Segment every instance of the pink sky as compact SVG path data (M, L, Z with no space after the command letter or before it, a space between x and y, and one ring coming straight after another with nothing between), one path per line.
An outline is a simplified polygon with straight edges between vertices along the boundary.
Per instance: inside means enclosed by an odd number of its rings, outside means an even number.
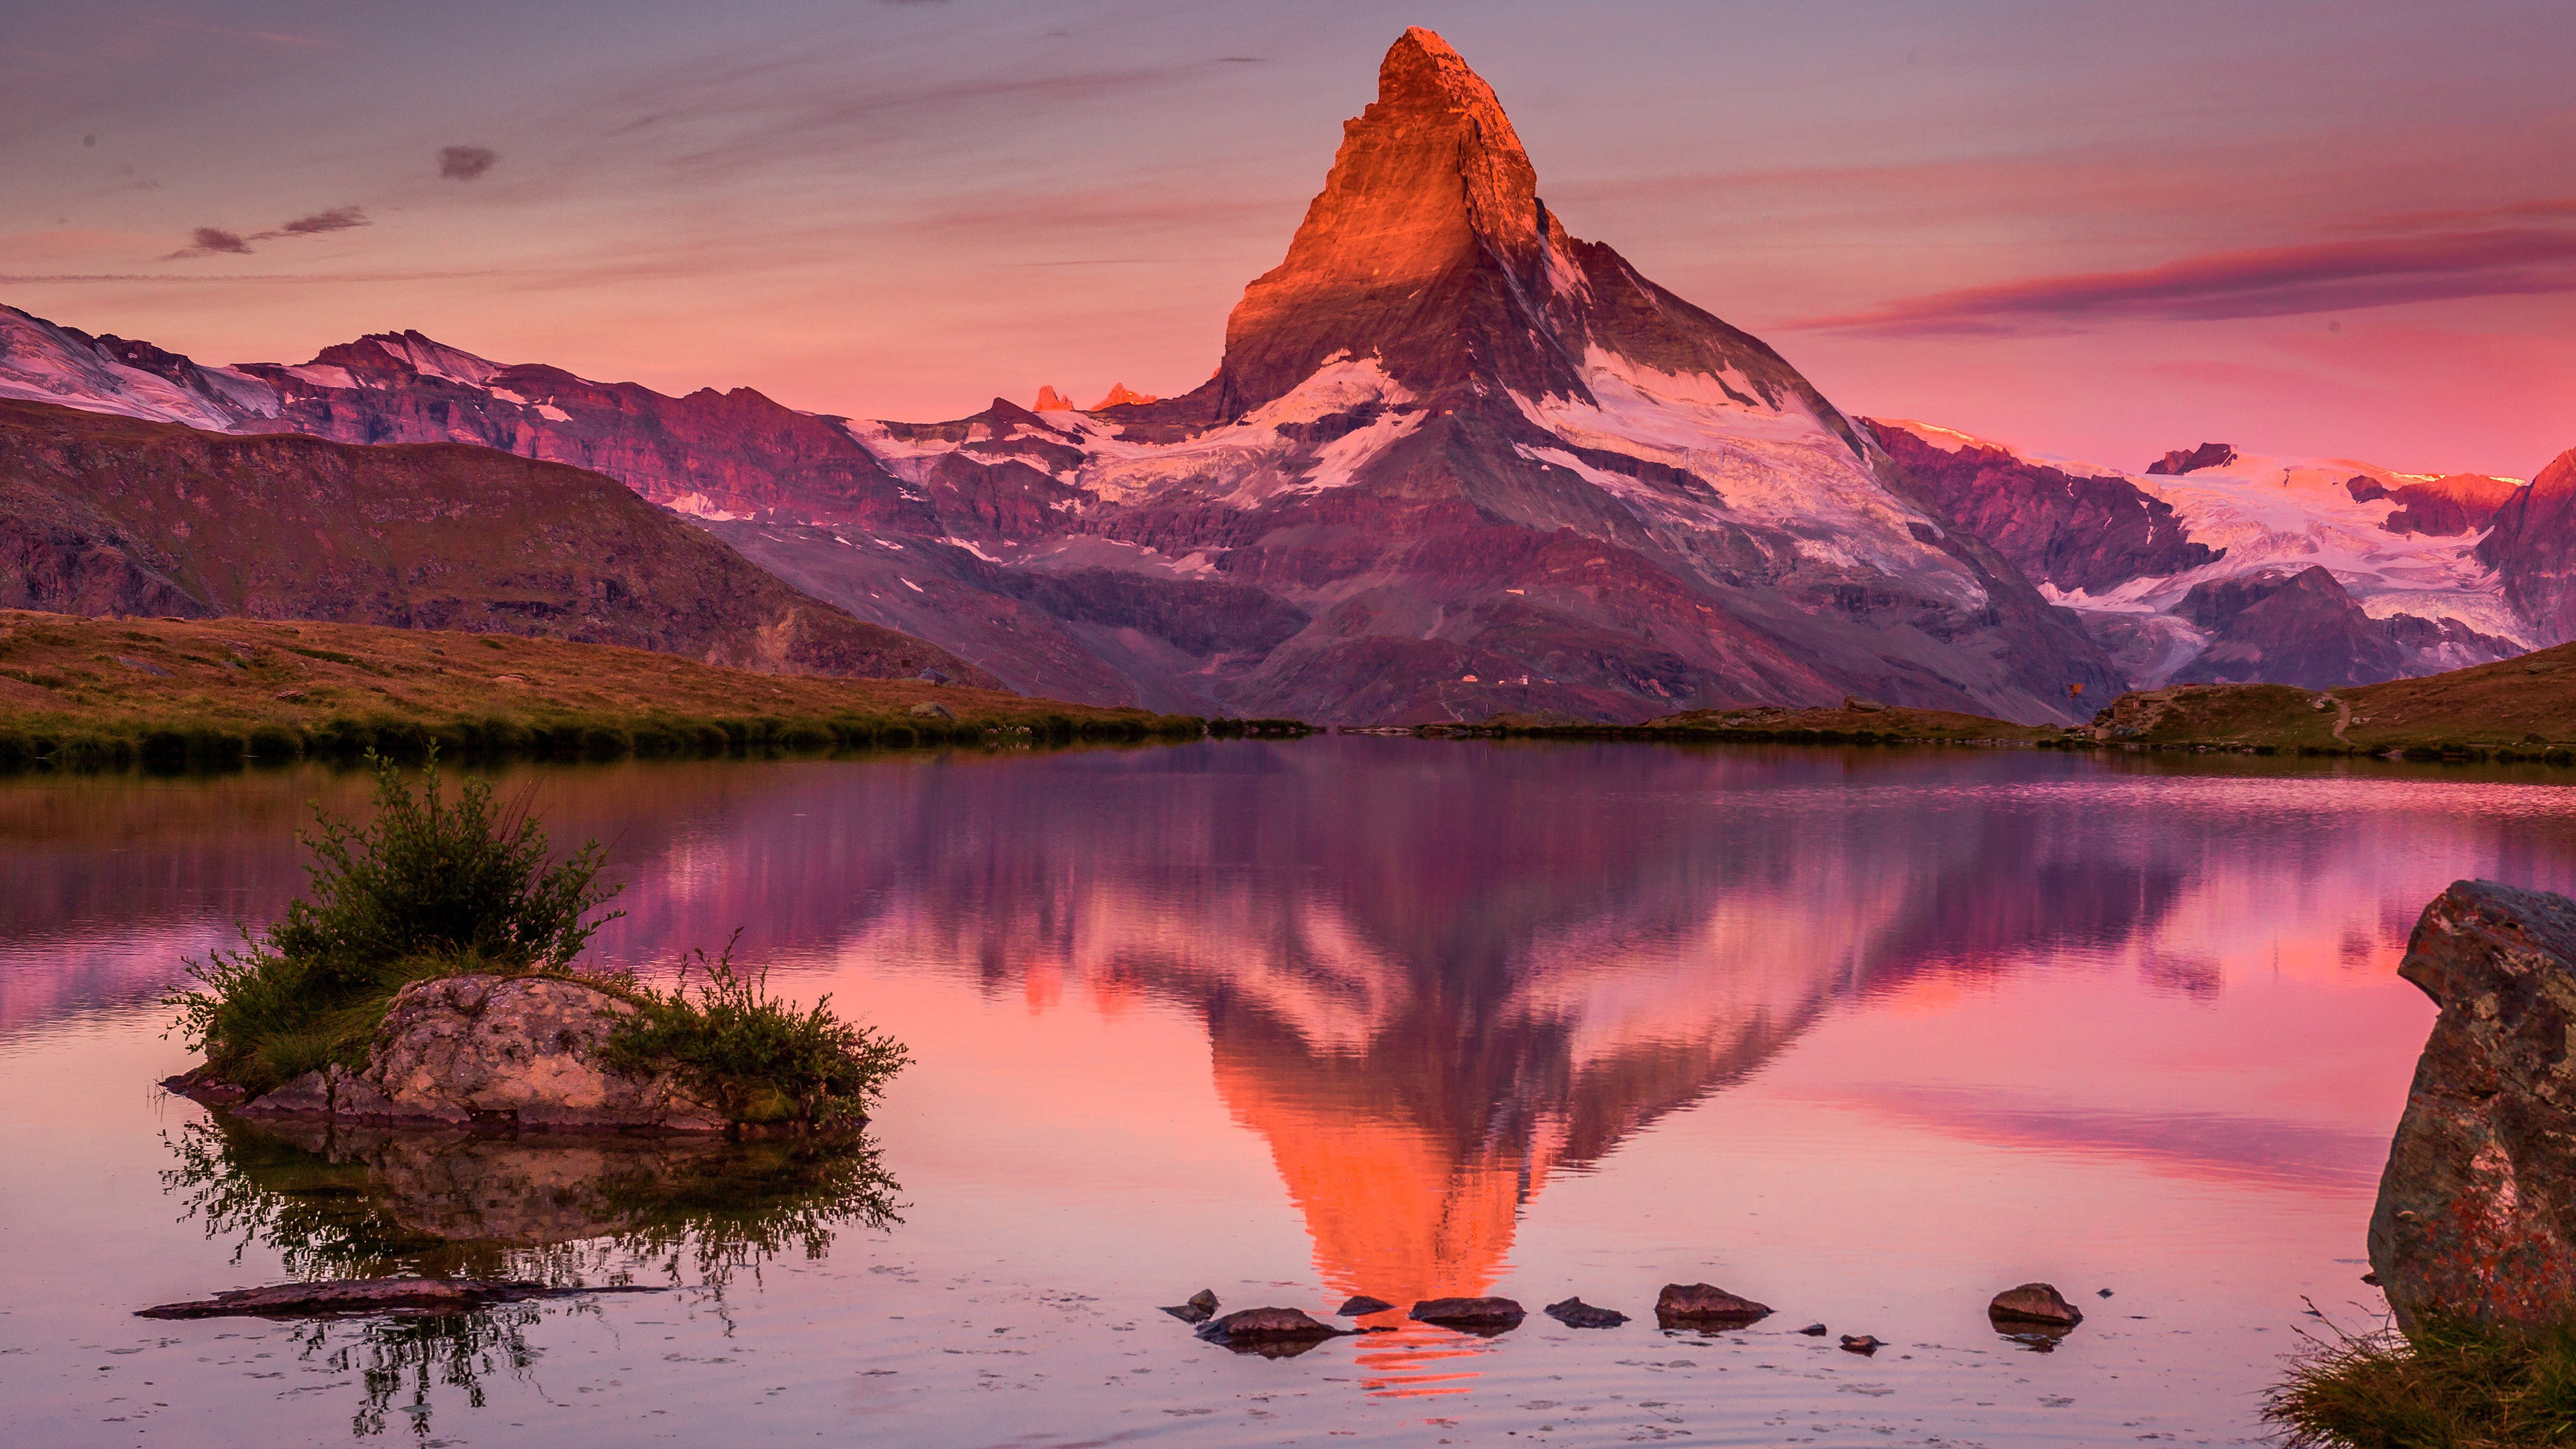
M1497 88L1569 228L1617 247L1651 277L1775 344L1850 412L1927 419L2053 453L2128 466L2209 438L2255 450L2526 476L2576 441L2576 127L2559 70L2576 47L2576 12L2554 0L2424 7L2390 3L2073 7L1988 1L1860 6L1339 4L948 3L369 7L109 1L16 19L0 40L0 300L82 329L142 337L210 361L299 359L363 332L414 327L467 350L674 390L750 385L799 407L869 416L951 417L1049 382L1088 404L1114 382L1174 393L1205 378L1242 285L1275 262L1402 24L1439 28Z

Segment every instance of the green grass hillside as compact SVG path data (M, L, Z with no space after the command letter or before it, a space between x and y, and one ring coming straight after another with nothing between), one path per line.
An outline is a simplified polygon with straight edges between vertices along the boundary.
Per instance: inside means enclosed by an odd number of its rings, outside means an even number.
M1202 721L1132 709L1100 709L912 680L870 680L753 673L636 649L512 636L308 622L106 619L0 609L0 765L118 763L144 756L222 764L316 753L419 753L434 739L451 753L596 757L629 754L718 754L764 746L799 748L976 740L997 732L1043 739L1198 736Z

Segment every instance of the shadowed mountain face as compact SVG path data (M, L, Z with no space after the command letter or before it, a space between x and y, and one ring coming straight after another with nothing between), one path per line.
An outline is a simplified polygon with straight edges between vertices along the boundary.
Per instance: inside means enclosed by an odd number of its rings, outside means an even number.
M2501 505L2494 515L2494 527L2477 546L2476 558L2497 571L2509 599L2534 622L2542 644L2576 639L2576 448L2560 455L2524 489Z
M2029 719L2064 718L2068 683L2107 693L2121 681L2101 649L1769 348L1643 278L1608 246L1577 240L1537 195L1535 169L1493 92L1439 36L1416 28L1398 38L1282 264L1253 282L1230 319L1218 375L1186 397L1034 411L1006 403L950 423L855 422L796 413L746 390L673 398L533 366L505 367L410 333L365 337L300 364L209 369L147 346L0 316L0 390L249 431L299 430L353 442L460 440L595 468L706 526L801 589L981 663L1014 688L1092 702L1355 722L1439 720L1545 708L1616 720L1733 702L1830 703L1848 693Z
M366 449L294 435L241 437L31 403L0 400L0 605L79 614L240 615L523 634L650 649L747 669L832 675L903 676L936 666L967 683L991 684L989 676L942 651L804 596L602 476L483 449L448 445Z
M2432 620L2402 614L2379 620L2369 616L2325 567L2312 567L2302 570L2274 570L2205 582L2194 586L2173 612L2209 636L2201 654L2172 676L2173 682L2266 682L2330 689L2426 675L2519 653L2511 641L2480 634L2452 619Z

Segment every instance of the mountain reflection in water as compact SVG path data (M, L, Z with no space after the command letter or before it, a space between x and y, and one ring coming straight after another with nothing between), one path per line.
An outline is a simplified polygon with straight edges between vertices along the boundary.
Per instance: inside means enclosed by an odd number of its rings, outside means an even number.
M2561 891L2576 883L2576 797L2559 771L1995 753L1518 746L1339 739L1124 751L522 771L556 840L610 839L628 913L597 938L603 964L652 971L743 926L739 957L773 966L772 987L891 1022L924 1066L889 1098L918 1151L970 1137L941 1169L994 1195L1044 1194L1086 1165L983 1157L975 1110L1052 1121L1052 1087L998 1043L1051 1044L1044 1069L1112 1075L1135 1092L1080 1095L1104 1150L1163 1131L1165 1098L1214 1099L1270 1158L1256 1195L1294 1204L1324 1292L1412 1300L1509 1288L1529 1203L1699 1102L1801 1093L1894 1140L1969 1142L2136 1165L2161 1174L2364 1196L2387 1143L2379 1099L2349 1107L2350 1081L2402 1083L2404 1051L2352 1078L2299 1023L2219 1010L2257 980L2372 984L2364 1011L2414 1012L2420 1002L2379 991L2424 900L2460 874ZM300 881L283 800L341 791L337 777L311 773L187 786L77 786L55 801L0 800L30 830L0 858L30 889L0 910L26 954L0 957L0 1033L164 990L181 940L272 917ZM545 1170L456 1156L450 1178L384 1150L236 1144L227 1127L195 1140L265 1207L192 1185L241 1235L320 1244L298 1270L370 1263L590 1273L598 1243L668 1266L724 1236L679 1231L650 1252L612 1191L554 1188ZM1441 1393L1485 1342L1414 1326L1349 1347L1380 1390ZM1142 1069L1088 1058L1115 1038L1090 1027L1139 1006L1182 1025ZM1866 1182L1834 1139L1793 1160L1808 1191L1925 1185ZM1227 1154L1204 1123L1157 1161L1174 1173ZM2208 1068L2282 1058L2300 1064L2296 1090ZM1150 1306L1202 1283L1120 1284ZM1705 1193L1730 1169L1719 1162L1668 1179ZM1129 1182L1141 1217L1178 1179ZM2070 1024L2100 1063L2049 1049ZM631 1161L582 1182L667 1170ZM331 1211L330 1231L272 1227ZM1991 1009L1937 1015L1964 997Z

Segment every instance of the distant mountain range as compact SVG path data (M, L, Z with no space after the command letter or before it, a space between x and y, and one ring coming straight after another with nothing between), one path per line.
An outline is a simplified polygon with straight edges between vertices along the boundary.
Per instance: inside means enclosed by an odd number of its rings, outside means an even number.
M304 433L352 444L460 442L596 471L697 525L803 593L961 656L1013 688L1088 703L1345 722L1427 721L1549 711L1623 721L1730 703L1831 704L1847 694L2031 720L2074 720L2124 685L2212 677L2338 685L2471 664L2576 635L2576 464L2564 459L2538 481L2417 477L2359 464L2240 457L2222 443L2174 453L2141 474L2055 463L1924 424L1853 421L1769 347L1646 280L1608 246L1578 240L1537 196L1535 172L1492 91L1438 35L1415 28L1397 40L1282 264L1253 282L1229 320L1223 365L1200 389L1160 401L1121 388L1087 412L1053 394L939 424L863 421L796 412L748 389L673 397L534 365L501 366L411 332L365 336L299 365L204 366L146 343L89 335L0 308L0 394L238 434Z

